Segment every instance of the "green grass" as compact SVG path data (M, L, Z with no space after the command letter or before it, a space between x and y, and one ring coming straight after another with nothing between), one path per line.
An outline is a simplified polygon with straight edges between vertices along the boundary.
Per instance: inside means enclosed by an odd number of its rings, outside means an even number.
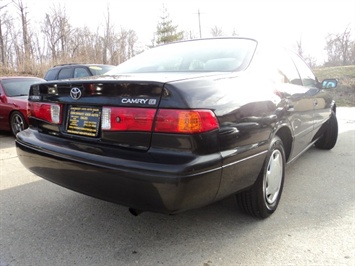
M319 81L321 81L326 78L337 78L339 81L338 87L334 90L329 91L336 101L337 106L350 106L355 107L355 65L350 66L326 67L313 69L314 73L318 77Z

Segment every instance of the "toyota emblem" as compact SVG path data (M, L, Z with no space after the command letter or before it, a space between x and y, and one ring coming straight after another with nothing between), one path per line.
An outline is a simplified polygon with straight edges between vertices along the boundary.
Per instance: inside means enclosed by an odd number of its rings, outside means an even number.
M71 95L72 99L77 100L81 97L81 90L79 88L75 87L73 87L70 92L70 97Z

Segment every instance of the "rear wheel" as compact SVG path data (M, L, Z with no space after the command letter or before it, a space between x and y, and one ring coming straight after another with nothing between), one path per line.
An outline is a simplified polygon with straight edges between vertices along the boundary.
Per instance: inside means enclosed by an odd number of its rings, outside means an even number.
M15 137L17 133L27 128L28 126L26 121L24 117L20 112L16 111L12 113L10 119L10 124L12 132L12 133Z
M272 140L271 145L266 158L262 169L255 184L248 190L237 194L237 201L241 209L253 216L260 218L266 218L272 214L276 209L280 200L283 187L285 172L285 156L284 147L282 141L279 137L275 136Z
M332 111L332 113L327 123L327 126L325 131L322 137L316 142L315 141L315 146L320 149L324 149L328 150L332 149L335 145L337 141L338 133L338 124L336 115L334 111Z

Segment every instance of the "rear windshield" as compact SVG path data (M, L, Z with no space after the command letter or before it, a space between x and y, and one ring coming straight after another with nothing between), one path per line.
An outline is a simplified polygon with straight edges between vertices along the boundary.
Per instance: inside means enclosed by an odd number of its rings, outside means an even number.
M104 74L109 71L115 68L115 66L109 65L98 65L96 66L89 66L89 68L92 74L95 75L100 75Z
M24 96L28 96L31 84L38 83L45 81L43 79L33 78L17 78L15 79L5 79L1 81L1 83L6 95L9 97Z
M126 73L142 73L165 72L227 72L244 70L249 64L257 45L256 41L249 39L207 39L205 40L199 40L175 43L161 46L151 49L121 64L106 74L110 75Z

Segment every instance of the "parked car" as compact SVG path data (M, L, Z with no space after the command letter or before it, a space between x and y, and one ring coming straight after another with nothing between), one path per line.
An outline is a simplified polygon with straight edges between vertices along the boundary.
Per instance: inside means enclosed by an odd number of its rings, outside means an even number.
M172 214L204 206L235 194L241 209L254 216L266 218L276 210L281 196L285 175L285 165L293 161L313 144L320 149L330 149L334 147L338 135L335 103L326 92L337 86L337 80L331 79L319 82L301 58L292 52L248 38L218 38L187 41L169 44L151 49L129 60L102 76L62 82L58 81L32 85L29 96L30 128L18 134L16 142L19 159L32 172L44 178L69 189L129 207L132 214L148 211Z
M74 78L78 78L91 76L100 75L105 73L113 69L115 66L111 65L99 64L60 64L62 65L57 65L47 71L44 77L45 80L49 81L54 80L58 80Z
M32 84L46 81L42 79L34 77L0 77L0 130L11 131L14 135L28 127L27 108L27 100L30 87Z

